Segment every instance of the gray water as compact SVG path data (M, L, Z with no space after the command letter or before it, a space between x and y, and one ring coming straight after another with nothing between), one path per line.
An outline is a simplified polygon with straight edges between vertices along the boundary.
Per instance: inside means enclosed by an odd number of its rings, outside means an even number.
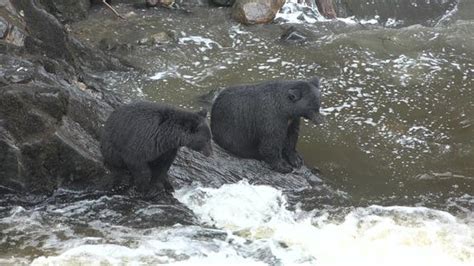
M468 0L453 10L422 25L399 20L364 17L325 21L311 8L287 3L275 24L246 27L229 20L229 10L220 8L194 7L189 11L157 9L144 10L122 5L117 9L127 17L127 21L117 20L105 10L95 10L89 19L71 26L72 33L96 46L112 43L109 48L144 70L125 73L104 73L110 89L134 99L143 98L170 103L188 109L209 107L200 99L211 91L231 85L277 79L306 79L316 76L321 78L323 96L322 105L327 122L320 127L304 123L298 146L308 166L318 168L327 184L351 194L354 206L330 206L326 209L316 208L311 194L300 194L295 210L286 210L286 197L271 187L250 185L245 182L216 189L201 187L183 188L174 195L196 214L200 221L178 220L159 228L146 222L160 213L143 202L129 208L114 208L114 202L128 202L127 197L99 197L32 208L13 206L0 210L0 247L7 251L0 261L46 264L83 263L95 261L107 264L172 263L190 265L229 262L236 264L337 265L352 263L359 265L414 265L473 265L474 255L474 5ZM291 24L309 36L305 43L283 43L279 37ZM173 36L171 43L160 45L137 45L139 40L164 31Z

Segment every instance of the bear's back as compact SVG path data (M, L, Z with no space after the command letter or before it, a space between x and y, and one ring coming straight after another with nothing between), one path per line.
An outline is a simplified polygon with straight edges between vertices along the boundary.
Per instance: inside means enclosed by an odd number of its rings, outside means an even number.
M270 100L272 93L271 88L252 85L244 85L225 88L217 97L212 105L211 114L211 129L215 142L227 150L241 157L250 158L255 158L259 155L256 149L260 140L259 135L259 126L265 118L263 113Z

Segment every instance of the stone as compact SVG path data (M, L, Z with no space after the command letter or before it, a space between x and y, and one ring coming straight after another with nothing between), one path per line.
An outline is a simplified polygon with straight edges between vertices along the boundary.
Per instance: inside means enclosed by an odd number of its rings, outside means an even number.
M211 0L211 1L214 5L221 6L232 6L235 2L237 0Z
M302 43L307 41L307 39L306 35L295 27L293 26L292 26L287 29L284 32L279 39L285 42L294 43Z
M278 12L284 4L286 0L237 0L233 6L232 15L234 19L243 24L249 25L254 24L263 24L272 22Z
M149 7L154 7L159 5L167 7L169 7L174 4L175 1L173 0L146 0L146 6Z
M60 21L64 23L68 23L78 21L86 18L88 14L88 11L91 5L91 0L40 0L40 2L48 12L52 14L57 17Z
M0 39L4 39L6 36L8 32L9 28L9 24L5 21L4 21L2 17L0 17Z

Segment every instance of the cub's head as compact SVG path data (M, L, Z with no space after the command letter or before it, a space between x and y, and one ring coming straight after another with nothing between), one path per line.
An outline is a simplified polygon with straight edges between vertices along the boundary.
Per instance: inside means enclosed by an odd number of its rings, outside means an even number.
M319 84L319 80L317 77L307 81L300 81L290 82L291 86L288 87L286 93L286 100L290 105L290 112L292 116L298 117L302 117L306 118L316 124L320 124L322 119L320 113L321 93Z
M193 114L196 115L193 120L189 125L188 133L189 133L188 139L188 143L186 146L191 149L199 152L206 156L210 156L212 154L211 137L211 132L208 124L206 120L207 111L203 110Z

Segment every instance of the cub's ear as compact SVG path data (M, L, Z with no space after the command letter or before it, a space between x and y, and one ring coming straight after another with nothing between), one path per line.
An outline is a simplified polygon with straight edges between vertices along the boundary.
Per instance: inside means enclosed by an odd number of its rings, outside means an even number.
M317 87L321 86L320 85L320 81L318 77L313 77L315 78L310 79L308 82Z
M205 109L203 109L197 112L196 113L200 116L204 118L208 117L207 116L208 111Z
M289 89L288 92L288 98L290 101L295 102L301 99L301 91L297 89Z

